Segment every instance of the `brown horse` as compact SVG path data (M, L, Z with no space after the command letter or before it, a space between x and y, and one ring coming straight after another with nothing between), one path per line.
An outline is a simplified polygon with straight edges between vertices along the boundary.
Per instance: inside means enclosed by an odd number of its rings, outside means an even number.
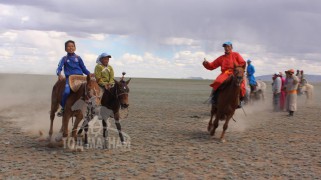
M99 104L100 102L99 93L100 95L100 89L95 79L91 79L90 75L88 75L86 79L86 83L83 83L79 88L77 92L73 92L72 90L66 102L64 114L63 114L61 131L63 135L63 137L67 137L68 135L68 129L69 119L73 116L77 117L73 127L72 133L72 137L76 138L76 131L79 123L83 118L83 113L79 110L73 111L72 108L73 104L77 101L81 99L85 101L85 102L89 102ZM58 80L55 84L52 91L51 102L50 121L51 119L49 134L49 141L51 141L52 133L53 135L53 124L55 116L55 114L57 111L59 107L59 103L60 103L62 99L62 95L65 87L66 82L66 78L62 80Z
M225 132L228 127L229 120L231 119L234 114L236 109L239 104L239 99L241 87L240 86L243 80L244 71L244 67L235 67L234 69L234 73L223 83L219 89L220 91L217 102L217 105L212 105L211 113L211 117L208 126L208 132L209 130L212 137L215 133L215 131L218 126L219 122L219 120L225 120L224 126L223 127L223 131L220 138L222 142L225 142L224 137ZM212 123L214 114L215 116L214 124Z
M128 108L129 104L128 103L128 98L129 90L128 85L131 79L125 81L124 82L123 77L119 82L115 80L115 85L111 88L109 90L105 90L102 97L101 102L100 114L103 119L102 121L103 127L103 136L105 140L105 146L107 143L108 131L107 122L106 122L110 116L113 116L115 120L115 124L119 134L120 140L124 145L124 138L121 129L121 125L119 120L120 118L120 114L119 112L120 108L125 109L123 108ZM84 128L85 131L85 135L84 144L88 146L88 138L87 134L88 130L88 124L89 118L86 122L86 119L83 124L81 129L77 132L79 136L82 132Z

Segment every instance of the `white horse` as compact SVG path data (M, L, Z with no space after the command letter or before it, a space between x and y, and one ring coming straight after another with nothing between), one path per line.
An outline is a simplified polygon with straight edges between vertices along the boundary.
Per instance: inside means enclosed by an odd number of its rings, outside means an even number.
M252 102L254 100L258 100L262 99L263 100L265 99L265 95L266 87L267 87L266 83L261 80L256 80L257 84L256 88L251 94L250 90L250 87L248 81L247 77L246 79L245 77L246 81L246 97L248 102Z
M306 103L312 100L313 94L314 86L308 83L303 84L305 85L300 85L298 88L299 95L300 94L306 94Z

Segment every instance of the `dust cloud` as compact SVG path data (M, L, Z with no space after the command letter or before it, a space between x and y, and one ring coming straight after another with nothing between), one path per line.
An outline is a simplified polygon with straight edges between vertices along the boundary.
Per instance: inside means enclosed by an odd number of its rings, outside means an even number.
M0 91L0 118L14 122L22 131L34 134L38 134L40 130L48 134L50 120L49 116L50 106L51 91L53 86L56 81L56 76L34 75L29 75L5 74L1 74L0 77L1 88ZM55 118L54 128L56 132L61 124L61 118Z

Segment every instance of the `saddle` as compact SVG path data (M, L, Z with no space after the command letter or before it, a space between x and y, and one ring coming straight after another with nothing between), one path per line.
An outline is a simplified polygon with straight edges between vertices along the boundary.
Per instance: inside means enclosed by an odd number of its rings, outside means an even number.
M81 75L70 75L69 78L69 83L70 87L73 92L77 92L82 84L85 84L87 82L86 78L88 77Z

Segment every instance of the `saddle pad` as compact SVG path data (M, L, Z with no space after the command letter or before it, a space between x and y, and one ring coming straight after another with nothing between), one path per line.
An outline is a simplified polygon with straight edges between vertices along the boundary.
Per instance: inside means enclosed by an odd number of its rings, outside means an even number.
M86 78L88 77L81 75L70 75L69 78L69 83L70 87L73 92L77 92L81 85L87 82Z

